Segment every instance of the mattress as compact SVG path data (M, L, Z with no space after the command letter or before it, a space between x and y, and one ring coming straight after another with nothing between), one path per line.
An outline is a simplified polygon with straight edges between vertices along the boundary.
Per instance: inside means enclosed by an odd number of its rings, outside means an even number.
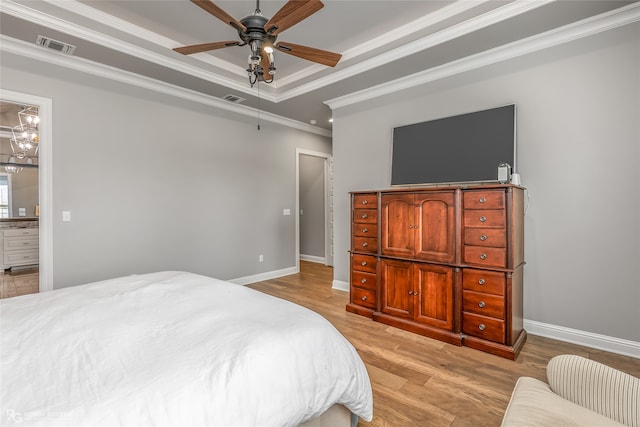
M325 318L296 304L238 285L187 272L159 272L125 277L42 293L0 300L0 400L2 425L66 426L295 426L319 415L335 404L340 404L368 422L372 417L372 391L365 366L355 349Z

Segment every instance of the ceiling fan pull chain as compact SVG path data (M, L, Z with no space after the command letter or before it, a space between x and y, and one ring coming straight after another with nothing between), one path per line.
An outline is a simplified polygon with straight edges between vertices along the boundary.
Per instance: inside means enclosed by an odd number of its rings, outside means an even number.
M258 102L258 117L257 130L260 131L261 129L261 111L260 100L261 102L260 93L260 83L258 80L257 84Z

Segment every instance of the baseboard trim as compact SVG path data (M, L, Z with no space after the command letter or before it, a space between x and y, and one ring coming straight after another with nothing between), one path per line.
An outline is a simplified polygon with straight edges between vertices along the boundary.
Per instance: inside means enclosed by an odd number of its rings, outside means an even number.
M245 285L271 279L278 278L283 276L295 274L298 272L296 267L290 267L284 269L261 273L254 275L228 280L230 282L240 285Z
M349 282L337 280L333 280L332 285L332 289L334 289L342 291L349 292L350 290Z
M528 334L541 336L593 348L640 359L640 342L623 339L570 328L524 319L524 327Z
M323 264L326 265L326 259L327 258L310 255L300 254L300 259L306 261Z

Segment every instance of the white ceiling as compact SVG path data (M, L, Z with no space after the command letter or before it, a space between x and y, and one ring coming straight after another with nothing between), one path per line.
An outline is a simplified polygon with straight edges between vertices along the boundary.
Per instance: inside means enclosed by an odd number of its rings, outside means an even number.
M324 102L418 73L568 25L637 2L609 0L504 0L420 0L404 1L324 0L324 8L278 36L278 41L286 41L343 54L343 59L333 69L275 51L277 71L275 82L250 88L245 70L250 49L246 46L238 46L187 56L172 51L173 47L217 41L240 40L235 30L187 0L84 0L31 0L27 1L3 0L0 7L0 26L4 41L22 41L34 45L38 34L77 46L74 55L218 98L231 94L247 99L242 104L306 123L315 120L318 127L330 129L331 110ZM254 12L256 1L215 1L215 3L238 20ZM259 7L265 17L270 17L285 4L284 0L262 0Z

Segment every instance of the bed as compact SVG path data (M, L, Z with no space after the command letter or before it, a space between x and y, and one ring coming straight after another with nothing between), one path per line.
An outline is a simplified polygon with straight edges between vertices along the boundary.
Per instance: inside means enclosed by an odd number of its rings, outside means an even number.
M160 272L124 277L42 293L0 300L0 407L1 425L66 426L260 426L334 425L338 422L352 423L359 417L370 422L372 415L372 392L366 368L353 346L323 317L296 304L238 285L187 272Z

